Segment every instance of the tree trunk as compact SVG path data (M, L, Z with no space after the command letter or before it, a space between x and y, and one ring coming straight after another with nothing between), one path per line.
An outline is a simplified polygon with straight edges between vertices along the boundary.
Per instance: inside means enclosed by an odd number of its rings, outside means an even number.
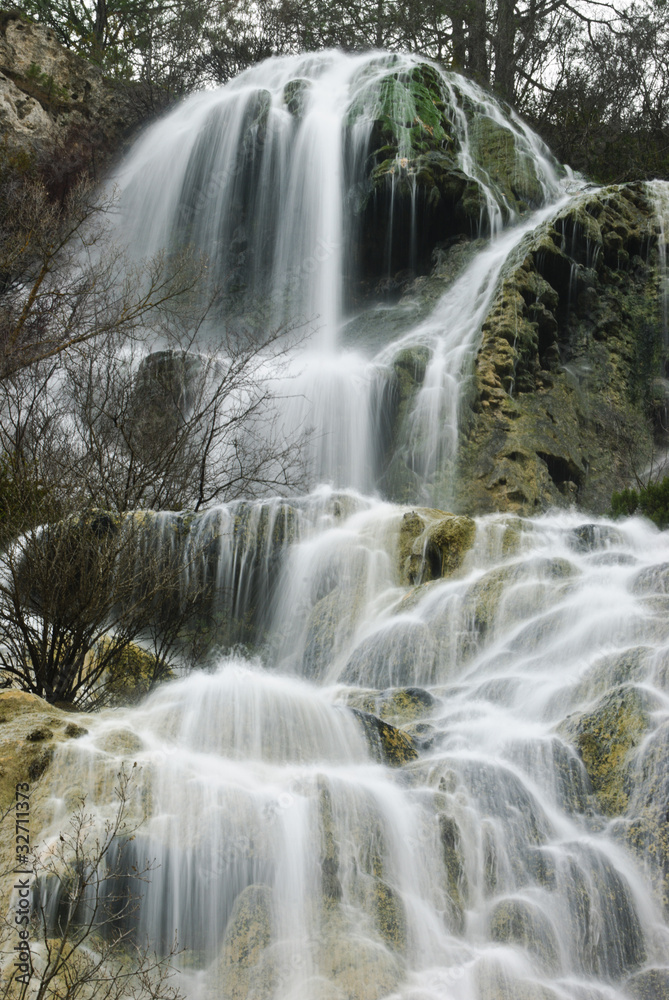
M489 73L486 44L486 23L487 19L486 0L471 0L467 7L468 12L467 23L469 42L468 46L469 56L467 68L482 82L489 82Z
M495 89L503 99L512 102L514 94L515 74L515 33L514 0L497 0L497 18L496 31L493 44L495 69L494 77Z

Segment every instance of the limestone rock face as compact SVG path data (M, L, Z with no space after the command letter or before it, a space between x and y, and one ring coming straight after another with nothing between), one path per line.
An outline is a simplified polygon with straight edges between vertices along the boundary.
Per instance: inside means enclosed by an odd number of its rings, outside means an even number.
M31 21L16 11L0 15L0 135L19 145L57 142L74 130L100 149L100 156L104 155L105 148L116 149L153 110L141 85L111 81L105 78L99 69L63 47L51 29Z
M367 158L369 170L361 189L354 193L360 220L360 263L370 279L383 277L375 266L375 245L385 245L391 202L393 232L401 236L393 241L391 271L407 266L406 254L411 228L415 222L420 272L424 273L432 250L439 241L463 233L474 233L486 226L488 199L493 198L506 221L544 203L545 194L537 170L536 158L528 155L516 123L502 110L493 111L485 93L453 73L447 80L428 62L402 68L393 67L382 79L366 85L363 81L349 113L347 142L354 142L355 132L362 122L372 120ZM423 209L412 222L415 205ZM553 161L556 173L562 169Z
M528 515L556 506L576 506L602 514L608 509L612 492L631 478L635 460L642 469L653 444L646 418L658 389L656 378L663 362L653 210L643 185L626 185L583 195L531 236L520 253L518 264L504 279L483 328L466 415L461 428L456 508L475 512L508 511Z

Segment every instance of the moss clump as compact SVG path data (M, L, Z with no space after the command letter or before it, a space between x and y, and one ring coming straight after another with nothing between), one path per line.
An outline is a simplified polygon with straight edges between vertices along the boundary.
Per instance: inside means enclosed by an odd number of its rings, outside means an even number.
M382 939L393 951L401 953L406 949L406 918L403 904L401 898L390 885L380 878L369 878L366 885L365 900L366 909L372 913L376 927Z

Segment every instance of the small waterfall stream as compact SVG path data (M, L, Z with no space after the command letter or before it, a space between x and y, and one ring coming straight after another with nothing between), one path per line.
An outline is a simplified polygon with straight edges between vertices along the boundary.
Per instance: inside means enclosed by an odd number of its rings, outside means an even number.
M156 544L174 546L178 520L184 552L184 594L199 573L214 578L222 655L160 688L137 707L107 710L90 719L87 735L58 747L47 834L54 836L80 794L102 823L113 807L113 788L121 763L133 772L134 858L157 860L136 917L134 932L166 952L176 933L183 949L177 982L191 1000L639 1000L669 996L666 810L669 719L669 537L642 520L590 522L573 511L529 520L502 514L477 518L462 563L441 580L426 573L427 548L407 550L406 527L417 515L428 526L443 517L457 445L460 406L484 319L506 268L523 252L523 240L580 189L527 127L470 81L431 66L438 99L406 86L423 62L407 55L324 53L270 60L216 92L195 95L145 133L118 172L120 234L142 255L194 242L226 289L227 314L212 317L202 350L217 351L217 323L244 323L254 302L270 329L297 320L315 329L293 352L281 414L286 430L311 427L309 496L229 504L191 517L167 513L148 520ZM419 260L425 212L423 180L435 150L416 152L414 133L435 138L429 103L447 115L453 133L440 140L458 178L457 203L475 204L470 257L421 313L415 297L432 260ZM393 444L423 484L413 501L431 505L419 511L380 500L394 361L403 354L425 372ZM481 156L492 136L510 150L518 177L508 189ZM365 289L383 287L410 270L405 296L381 303ZM377 270L355 249L381 217ZM396 122L386 161L369 159L386 118ZM396 761L369 729L385 723L405 754Z

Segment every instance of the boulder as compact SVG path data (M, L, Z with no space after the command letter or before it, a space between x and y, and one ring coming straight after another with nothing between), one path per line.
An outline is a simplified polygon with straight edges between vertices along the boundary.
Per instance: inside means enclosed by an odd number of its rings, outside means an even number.
M638 973L628 979L625 985L626 991L633 1000L669 1000L669 967L648 969Z
M380 763L388 764L393 767L399 767L416 759L418 754L413 741L408 735L371 714L357 709L351 709L355 717L359 721L368 744L372 756Z
M508 511L530 516L553 507L577 507L600 514L609 510L612 491L626 485L636 469L644 468L654 446L646 415L652 407L652 380L662 374L665 354L659 311L657 237L654 231L654 209L644 186L631 184L582 195L527 239L515 266L507 272L485 321L461 423L455 507L473 513Z
M400 578L402 582L414 585L450 576L458 570L473 543L476 530L475 522L469 517L456 515L441 511L423 508L404 513L400 526L399 545Z
M498 901L493 907L489 917L489 929L492 940L504 944L516 944L528 950L536 957L547 974L559 971L559 951L555 931L548 917L540 908L526 900L519 898L506 898Z
M641 743L648 729L653 705L648 694L642 689L627 684L611 690L601 698L593 709L567 718L561 727L562 734L573 743L580 755L594 790L600 809L608 815L619 815L627 809L631 788L632 777L630 767L632 751Z

